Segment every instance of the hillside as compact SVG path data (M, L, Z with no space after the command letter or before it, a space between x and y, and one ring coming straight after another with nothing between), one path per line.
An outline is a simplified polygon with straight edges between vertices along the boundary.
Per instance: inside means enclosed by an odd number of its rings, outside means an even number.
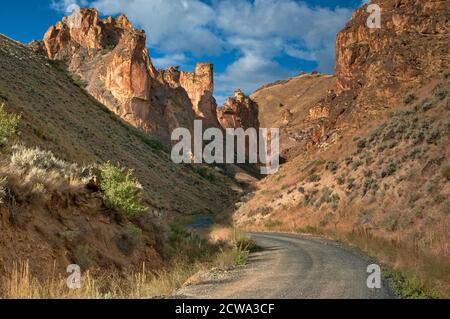
M245 198L234 215L236 223L245 229L293 232L326 236L357 246L391 267L403 271L409 279L401 279L408 288L399 292L402 297L417 297L437 294L450 296L450 276L449 270L450 250L450 194L449 129L450 93L449 46L450 38L448 20L450 7L448 1L386 1L372 1L381 5L384 13L382 29L370 31L365 25L367 15L364 7L357 10L347 25L337 36L337 61L336 74L311 101L288 113L282 108L293 108L295 96L308 88L288 84L294 81L300 82L305 75L290 81L283 81L257 91L252 96L260 105L260 119L263 124L292 123L292 133L301 135L303 143L293 143L293 154L276 175L266 178L257 185L257 191ZM428 295L422 291L434 291Z
M110 209L104 207L100 195L94 190L84 189L75 178L72 187L58 177L59 171L48 172L49 178L55 174L55 185L47 185L47 179L43 176L45 182L32 185L26 177L20 177L21 170L11 169L7 164L11 151L2 147L3 176L7 174L9 182L14 184L5 205L2 204L2 221L0 228L0 259L3 273L13 261L28 260L32 263L31 268L43 273L56 262L59 267L86 257L88 249L94 265L122 270L140 267L144 261L151 267L160 267L165 232L154 225L170 222L175 216L199 214L212 216L221 212L234 202L243 188L233 180L234 174L240 171L230 166L225 175L221 169L175 165L161 143L127 124L93 98L62 68L21 44L0 35L0 101L9 113L20 114L19 135L8 144L22 143L31 148L38 147L52 152L58 159L81 166L109 162L131 168L142 186L143 204L149 207L148 212L133 222L143 229L145 239L134 253L128 251L130 227L134 227ZM41 200L34 195L36 188L48 187L49 199L42 194ZM55 162L50 155L36 153L33 158L49 157L48 161ZM59 182L62 188L58 189Z
M308 128L304 121L308 116L311 109L325 96L335 83L335 77L327 75L316 75L304 74L285 81L281 81L261 88L254 92L250 97L258 104L259 112L259 120L262 127L268 128L277 127L281 129L281 152L284 157L291 158L298 154L301 149L301 145L305 143L307 135L305 131Z

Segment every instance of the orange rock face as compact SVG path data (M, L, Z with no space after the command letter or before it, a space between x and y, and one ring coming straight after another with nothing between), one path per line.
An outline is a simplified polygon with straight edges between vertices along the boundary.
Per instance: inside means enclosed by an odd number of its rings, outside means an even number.
M253 101L250 97L246 96L242 91L238 89L235 93L234 97L227 99L223 107L217 110L217 116L219 121L223 128L241 128L246 129L251 128L260 129L260 123L258 117L259 110L257 103Z
M146 46L146 33L142 30L134 29L129 20L122 15L115 19L111 17L100 19L96 9L81 9L77 24L71 24L69 18L65 17L47 31L42 42L35 41L30 45L35 51L44 53L51 59L64 62L71 73L76 75L86 82L86 90L94 97L129 123L168 142L173 129L179 127L192 129L194 119L198 118L203 119L207 126L218 126L216 115L216 103L213 97L214 84L213 77L213 69L211 64L199 63L193 73L181 72L176 68L160 71L155 69L148 54Z
M318 142L328 137L330 130L351 125L356 125L382 114L389 108L401 105L403 98L410 89L428 82L448 68L450 64L450 0L441 1L435 0L426 1L420 0L375 0L370 3L379 5L381 9L381 29L372 29L367 26L367 4L355 11L352 18L337 36L336 47L336 87L320 104L310 112L310 120L315 121L313 128L314 141Z
M194 111L197 116L209 122L210 126L218 126L216 110L217 108L216 102L213 96L214 88L213 69L213 65L208 63L197 63L194 73L188 72L181 72L180 77L180 84L186 91L192 102Z

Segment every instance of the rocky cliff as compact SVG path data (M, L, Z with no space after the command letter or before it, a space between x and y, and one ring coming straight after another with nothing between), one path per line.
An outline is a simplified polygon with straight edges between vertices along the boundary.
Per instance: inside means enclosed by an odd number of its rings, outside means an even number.
M242 128L246 129L251 128L259 129L260 125L259 118L258 120L259 111L257 103L253 101L250 97L247 96L239 89L235 91L234 97L231 97L226 100L223 107L217 110L217 117L219 121L223 128Z
M169 141L171 131L177 127L192 128L194 118L202 118L208 123L217 123L215 112L216 104L212 95L214 87L212 66L208 64L198 64L194 73L180 72L176 67L163 71L157 71L153 65L146 46L146 35L144 31L135 29L127 18L122 15L116 18L109 17L100 20L98 11L94 9L81 9L77 24L67 17L48 29L42 42L34 42L30 45L35 51L44 53L50 59L63 62L69 70L86 89L94 97L128 122L148 133L152 133L165 141Z
M269 128L280 128L281 140L281 153L283 157L289 159L294 157L305 150L303 146L311 137L311 130L308 123L305 121L311 113L316 117L327 115L323 112L315 112L315 106L327 93L331 89L335 83L335 77L330 75L310 74L302 74L298 76L285 81L279 81L261 88L254 92L250 97L258 104L259 112L259 120L262 127Z
M427 83L448 68L450 64L450 19L450 1L394 0L371 1L381 7L381 29L372 29L367 27L366 22L369 16L366 5L355 11L352 18L337 36L336 47L336 84L323 99L316 104L308 120L312 130L310 146L326 141L335 133L350 127L354 128L383 114L390 108L400 104L411 88Z
M176 88L180 87L185 90L191 102L193 110L197 118L204 121L205 126L219 126L216 113L217 105L214 97L213 96L214 88L213 65L209 63L197 63L194 72L188 72L180 71L178 67L171 67L165 70L160 71L160 76L163 82L169 84L172 88Z

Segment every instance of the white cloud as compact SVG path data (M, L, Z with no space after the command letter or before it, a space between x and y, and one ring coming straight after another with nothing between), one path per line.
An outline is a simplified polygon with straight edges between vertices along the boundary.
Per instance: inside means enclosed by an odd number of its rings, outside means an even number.
M272 57L282 54L286 54L296 58L302 58L307 57L308 60L316 60L319 65L319 70L326 72L332 72L332 65L334 65L334 46L336 33L345 23L351 15L352 10L340 8L332 9L318 7L310 8L304 3L291 0L268 0L242 1L224 0L217 5L218 15L217 26L230 36L227 40L234 39L237 35L245 45L252 45L261 56ZM296 48L287 44L292 42L303 49ZM233 44L233 40L226 42Z
M85 7L89 5L89 2L86 0L52 0L51 5L52 8L57 11L60 11L64 13L71 13L70 7L71 8L73 8L73 5L77 5L80 7Z
M220 53L222 45L221 39L210 30L215 20L215 12L213 8L198 0L134 0L130 1L114 0L96 0L90 4L99 9L102 14L114 14L125 13L132 22L146 30L149 38L149 45L165 53L172 54L189 52L195 55L210 54L216 54Z
M219 95L231 94L238 87L249 93L262 84L291 75L299 70L289 70L278 62L284 55L292 58L317 62L319 71L331 73L334 67L336 32L340 30L351 16L352 9L340 8L309 7L304 1L286 0L213 0L208 4L198 0L90 0L90 6L98 8L103 15L111 15L125 13L135 25L143 28L147 32L149 46L165 56L154 59L156 65L161 68L169 66L187 64L186 54L197 56L226 54L232 51L238 52L238 56L216 80L216 90ZM66 5L77 0L63 0L54 2Z
M248 51L243 56L227 67L224 73L220 74L216 77L216 83L219 92L227 92L232 93L235 89L240 88L247 94L251 94L256 89L262 85L276 80L285 78L291 75L292 71L286 70L276 62L272 61L252 52Z
M155 67L160 69L164 69L171 66L180 66L184 65L187 60L187 58L184 54L180 53L178 54L166 55L162 57L156 58L152 57L152 61Z

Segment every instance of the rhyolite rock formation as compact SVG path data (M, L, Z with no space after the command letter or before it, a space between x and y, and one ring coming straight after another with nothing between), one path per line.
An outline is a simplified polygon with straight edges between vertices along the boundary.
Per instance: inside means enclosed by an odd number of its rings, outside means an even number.
M259 115L259 111L257 103L253 101L250 97L247 96L239 89L235 91L234 97L231 97L226 100L222 108L217 109L217 117L219 121L223 128L241 128L246 129L251 128L260 129Z
M336 83L334 89L312 110L310 119L313 128L312 145L326 140L331 136L330 132L368 121L384 113L386 109L401 104L403 98L411 88L422 85L448 68L450 64L450 0L436 0L424 1L420 0L375 0L370 3L379 5L381 9L381 29L372 29L367 27L367 4L356 10L344 29L338 33L336 44Z
M94 97L129 123L147 132L159 137L164 141L169 142L171 132L174 128L181 127L192 129L194 119L202 119L207 126L218 126L216 115L216 103L213 97L214 84L212 64L199 63L194 72L183 72L174 67L164 70L155 70L146 47L146 35L144 31L135 29L124 14L116 18L109 17L101 20L96 9L81 9L78 19L80 24L70 24L70 18L65 17L46 32L43 41L34 41L29 46L36 51L47 55L49 59L63 62L71 73L85 82L87 91Z

